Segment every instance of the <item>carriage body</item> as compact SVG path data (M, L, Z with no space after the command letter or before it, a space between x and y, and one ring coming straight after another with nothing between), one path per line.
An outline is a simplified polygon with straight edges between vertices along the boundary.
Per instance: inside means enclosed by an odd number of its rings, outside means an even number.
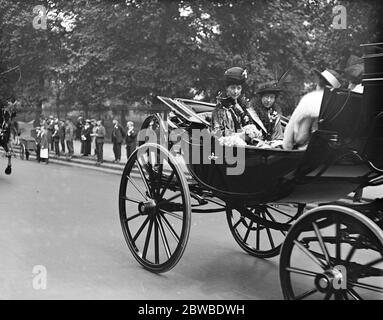
M249 146L221 146L217 138L210 134L210 117L215 104L185 99L158 97L165 108L147 118L138 136L141 145L130 157L121 178L119 199L120 219L126 241L136 260L145 268L153 272L165 272L174 267L184 252L189 234L191 213L225 212L230 231L241 248L250 255L260 258L269 258L281 254L280 275L283 294L286 299L301 299L318 294L325 299L359 299L363 295L358 290L368 290L367 298L383 299L383 199L363 200L362 193L364 187L383 185L383 68L383 44L379 44L382 54L365 55L366 72L363 82L365 91L363 95L340 89L325 89L318 121L318 130L313 133L306 150L287 150ZM308 291L298 292L306 281L294 280L296 275L310 277L309 286L315 286ZM316 265L313 271L298 265L304 257ZM371 262L365 264L367 250L376 256ZM341 200L353 192L353 201ZM129 211L129 205L138 206L138 210ZM346 286L336 286L341 281L346 281ZM146 139L153 132L154 140ZM347 272L347 279L340 269Z

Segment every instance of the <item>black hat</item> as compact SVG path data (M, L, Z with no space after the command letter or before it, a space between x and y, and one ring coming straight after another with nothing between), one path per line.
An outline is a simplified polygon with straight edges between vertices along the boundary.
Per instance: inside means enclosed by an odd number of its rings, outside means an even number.
M271 93L276 95L283 91L284 90L275 84L272 84L268 83L259 86L260 89L256 91L256 94L262 95L266 94Z
M316 74L322 79L329 85L335 88L340 88L341 86L341 84L337 78L339 78L339 74L335 71L330 69L326 69L322 72L316 69L314 69L314 73Z
M225 79L225 82L226 86L232 85L233 84L237 85L241 85L245 83L247 79L247 70L244 69L240 67L233 67L225 71L224 75Z

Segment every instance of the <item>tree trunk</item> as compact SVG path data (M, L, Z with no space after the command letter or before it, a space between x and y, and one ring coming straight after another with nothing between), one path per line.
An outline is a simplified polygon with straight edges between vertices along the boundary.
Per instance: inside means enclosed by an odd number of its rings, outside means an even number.
M84 107L84 113L85 119L88 119L89 117L89 106L87 102L82 102L82 103Z
M40 98L36 105L36 109L34 123L33 122L34 127L40 126L40 120L42 113L42 108L43 100L41 99Z
M121 110L120 116L121 114L121 125L124 129L126 126L126 122L127 124L126 117L126 108L123 106L122 105L120 112Z

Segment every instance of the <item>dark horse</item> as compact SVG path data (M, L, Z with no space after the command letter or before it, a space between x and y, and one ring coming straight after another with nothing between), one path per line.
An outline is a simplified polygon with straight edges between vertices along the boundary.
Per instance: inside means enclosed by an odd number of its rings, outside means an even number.
M9 143L11 131L11 123L13 119L16 115L16 112L11 110L11 109L2 105L0 108L1 108L0 113L0 146L2 146L6 153L6 157L8 158L8 162L7 166L5 170L5 174L9 175L12 171L11 164L11 154L9 146Z

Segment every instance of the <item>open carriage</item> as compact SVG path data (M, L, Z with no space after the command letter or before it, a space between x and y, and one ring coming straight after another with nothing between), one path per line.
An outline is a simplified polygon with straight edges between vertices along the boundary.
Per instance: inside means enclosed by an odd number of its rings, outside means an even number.
M147 269L154 272L165 272L174 267L182 256L187 244L191 222L191 213L225 212L230 231L241 249L256 257L269 258L280 254L280 278L283 294L286 299L383 299L383 199L361 200L361 193L364 188L383 184L383 67L383 52L365 55L364 95L345 90L326 88L319 118L319 129L313 134L306 150L263 149L252 146L240 147L221 146L209 132L209 116L215 105L191 100L158 97L165 107L164 111L148 117L142 127L139 147L129 158L121 179L119 197L120 220L126 241L136 260ZM353 193L355 201L339 200ZM365 46L367 49L376 48L377 44Z

